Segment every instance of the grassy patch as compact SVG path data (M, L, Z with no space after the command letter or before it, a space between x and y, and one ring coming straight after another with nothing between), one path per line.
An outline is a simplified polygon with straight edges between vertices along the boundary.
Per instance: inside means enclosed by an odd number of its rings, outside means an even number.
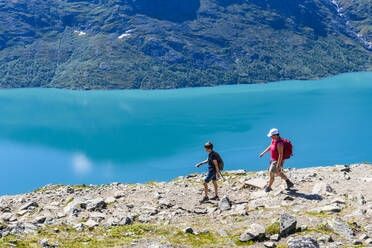
M279 222L275 222L269 226L265 229L266 234L270 235L279 234L280 234L280 224Z
M110 229L106 229L99 227L91 231L86 230L82 232L79 232L66 226L54 226L43 229L36 235L31 235L31 234L18 237L12 236L8 236L0 240L0 247L39 247L38 244L41 239L48 239L50 245L58 243L60 247L88 248L105 247L121 247L129 244L134 240L144 238L156 238L158 241L163 236L169 235L171 231L176 230L171 227L137 223L132 225L118 227L114 227ZM58 234L53 230L59 229Z
M210 247L216 245L221 245L225 243L228 238L220 237L217 236L212 233L202 233L198 235L191 234L182 232L183 231L179 231L173 235L169 238L168 237L168 241L174 244L187 245L194 247Z
M325 234L328 234L339 235L335 233L325 224L320 224L315 227L304 230L301 230L300 233L311 233L313 232Z
M319 212L312 212L310 211L305 213L312 216L315 216L321 218L332 218L333 216L329 214L323 212L317 213Z
M280 248L287 248L287 245L285 244L279 244L275 247Z

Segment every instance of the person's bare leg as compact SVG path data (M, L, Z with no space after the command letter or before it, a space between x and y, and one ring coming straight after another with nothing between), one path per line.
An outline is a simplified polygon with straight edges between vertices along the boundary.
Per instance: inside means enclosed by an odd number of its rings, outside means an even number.
M280 172L279 175L283 180L287 181L288 179L284 173L282 172Z
M208 184L204 182L204 192L206 197L208 197Z
M275 177L274 173L270 172L270 177L269 182L267 186L267 187L271 188L272 185L275 179Z
M214 186L215 196L218 196L218 188L217 181L212 181L212 182Z

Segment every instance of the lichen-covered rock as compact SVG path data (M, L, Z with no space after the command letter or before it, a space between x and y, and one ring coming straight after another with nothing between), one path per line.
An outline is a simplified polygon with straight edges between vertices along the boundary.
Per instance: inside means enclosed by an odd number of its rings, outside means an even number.
M231 208L231 202L227 196L224 196L219 202L219 206L220 210L224 211L232 209Z
M328 222L328 226L336 233L343 237L351 240L354 236L354 232L348 224L338 217L336 217L329 221Z
M247 241L259 239L265 235L265 229L262 225L254 223L245 231L239 236L239 241L243 242L247 242Z
M313 194L321 195L327 193L335 193L335 191L329 184L322 182L315 184L313 188L312 193Z
M296 227L297 223L296 219L292 216L288 214L281 214L279 218L280 228L280 236L286 236L296 231Z
M319 248L319 246L316 240L315 241L312 237L307 236L307 237L289 238L287 242L287 244L288 248Z

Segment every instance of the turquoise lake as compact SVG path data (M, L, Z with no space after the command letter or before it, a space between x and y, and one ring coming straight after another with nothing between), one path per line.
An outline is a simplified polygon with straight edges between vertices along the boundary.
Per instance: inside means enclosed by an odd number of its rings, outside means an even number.
M146 91L75 91L51 89L17 89L0 91L0 164L1 168L0 195L29 192L46 184L102 184L114 182L132 183L156 180L169 180L189 173L206 171L206 166L195 169L194 164L207 158L202 145L209 140L215 144L215 149L224 157L226 169L262 170L268 168L269 156L260 159L258 155L271 143L266 136L269 129L275 127L280 130L282 136L291 140L294 146L294 156L286 162L286 167L300 168L372 161L372 152L370 143L372 139L372 73L362 72L346 74L320 80L308 81L288 81L268 84L224 86L220 87Z

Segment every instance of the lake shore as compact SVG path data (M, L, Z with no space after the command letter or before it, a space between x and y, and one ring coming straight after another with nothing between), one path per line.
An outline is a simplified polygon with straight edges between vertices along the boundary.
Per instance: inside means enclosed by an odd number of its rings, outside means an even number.
M286 174L295 184L295 189L288 191L284 188L285 183L277 177L272 192L266 194L262 189L268 178L267 171L249 172L238 170L224 172L224 180L219 181L220 201L212 201L202 204L198 203L202 196L202 188L201 181L204 175L195 173L166 182L151 182L144 184L128 184L114 183L99 186L73 185L49 185L30 193L0 197L0 247L232 247L237 246L264 247L303 247L307 244L311 247L331 247L372 246L372 191L372 165L366 164L340 165L286 170Z

